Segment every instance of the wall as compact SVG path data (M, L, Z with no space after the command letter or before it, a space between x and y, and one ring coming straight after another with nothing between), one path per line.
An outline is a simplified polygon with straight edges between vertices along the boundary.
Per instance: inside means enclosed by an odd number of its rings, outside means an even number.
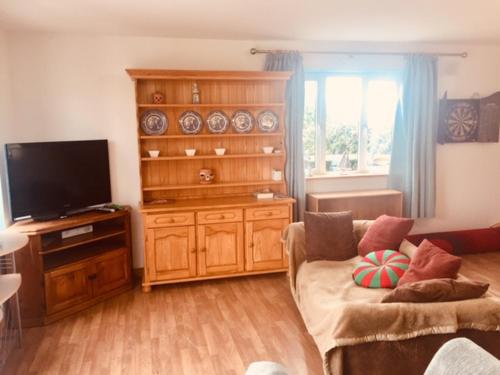
M116 202L130 204L136 209L140 200L133 84L125 72L125 68L220 69L243 70L260 70L263 64L263 56L250 56L247 51L253 46L265 47L355 50L407 50L411 47L389 44L269 42L171 39L163 38L105 37L53 35L8 34L8 47L12 101L11 110L15 118L15 131L2 141L32 141L107 138L110 143L110 156L113 197ZM436 219L418 221L416 231L484 226L500 220L500 200L498 194L500 183L500 144L467 144L438 146L438 215ZM413 45L410 50L469 50L469 59L442 59L440 90L448 89L449 97L468 96L477 91L486 96L500 88L500 75L496 74L500 61L500 48L491 46L429 45ZM314 56L309 54L305 59L306 68L312 70L329 69L352 70L368 68L397 69L402 66L403 58L384 57ZM341 190L384 187L384 177L361 177L350 179L308 180L308 191ZM142 233L139 213L134 209L133 220L136 268L142 265Z
M11 112L10 91L11 86L9 79L8 55L7 54L7 38L5 32L0 30L0 144L3 144L6 139L9 138ZM5 170L5 167L3 148L0 153L0 230L3 228L8 216L7 207L7 203L4 207L2 197L7 197L7 191L4 168Z

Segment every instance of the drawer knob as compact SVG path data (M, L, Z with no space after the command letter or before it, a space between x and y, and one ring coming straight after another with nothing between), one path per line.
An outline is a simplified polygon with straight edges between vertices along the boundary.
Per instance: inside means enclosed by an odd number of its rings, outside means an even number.
M268 211L267 213L266 211L266 216L272 216L272 212Z
M221 219L225 219L225 215L220 215L219 218Z

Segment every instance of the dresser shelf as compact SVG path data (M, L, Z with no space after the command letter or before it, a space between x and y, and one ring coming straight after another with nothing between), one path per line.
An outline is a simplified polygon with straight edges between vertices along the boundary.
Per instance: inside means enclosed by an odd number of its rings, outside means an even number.
M143 187L143 191L173 190L194 189L217 188L231 187L248 186L273 185L278 185L283 184L283 181L265 180L261 181L235 182L220 183L202 184L176 185L163 185L159 186Z
M142 103L137 105L139 109L140 108L187 108L191 109L202 108L216 109L221 108L232 108L236 109L243 108L258 108L277 107L281 107L285 106L285 103L235 103L213 104L202 103L200 104L150 104Z
M208 134L182 135L150 135L152 136L141 135L140 138L142 140L163 140L174 139L178 140L187 139L192 139L215 138L237 138L260 137L264 138L269 137L283 137L283 133L279 132L277 133L245 133L241 134L237 133Z
M259 153L253 154L237 154L215 155L206 155L184 156L171 156L149 157L144 157L140 159L145 162L160 161L187 161L198 160L217 159L221 160L226 159L256 158L264 158L283 157L286 155L283 153L273 153L269 154Z

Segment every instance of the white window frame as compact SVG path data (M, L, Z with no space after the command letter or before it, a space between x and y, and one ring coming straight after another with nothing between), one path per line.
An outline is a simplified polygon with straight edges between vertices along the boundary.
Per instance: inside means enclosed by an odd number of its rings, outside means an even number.
M361 112L361 116L359 124L358 153L358 166L356 171L349 172L352 174L364 174L371 173L367 164L368 158L368 128L366 114L366 101L367 85L370 80L382 79L393 80L401 84L401 76L399 72L382 72L378 71L366 72L348 72L323 71L319 72L306 72L305 81L317 81L317 87L316 106L315 159L315 172L312 176L324 176L333 173L326 171L326 99L325 95L326 91L326 79L330 77L358 77L362 78L363 86L363 96Z

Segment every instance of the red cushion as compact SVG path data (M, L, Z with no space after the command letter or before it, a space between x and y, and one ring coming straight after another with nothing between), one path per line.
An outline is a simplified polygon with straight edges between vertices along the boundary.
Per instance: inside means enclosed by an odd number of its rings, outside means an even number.
M444 250L438 247L429 241L424 239L417 249L414 256L411 260L409 267L405 274L401 277L398 283L398 286L408 283L431 279L446 278L456 278L456 277L461 265L461 258L451 255Z
M394 217L386 215L382 215L376 219L372 225L369 228L359 243L358 248L358 254L364 256L373 251L389 249L396 250L413 226L414 220L406 218Z
M451 253L457 254L478 253L500 251L500 231L496 228L486 228L482 229L479 229L445 232L422 234L407 236L406 239L415 245L418 246L424 238L445 250Z

